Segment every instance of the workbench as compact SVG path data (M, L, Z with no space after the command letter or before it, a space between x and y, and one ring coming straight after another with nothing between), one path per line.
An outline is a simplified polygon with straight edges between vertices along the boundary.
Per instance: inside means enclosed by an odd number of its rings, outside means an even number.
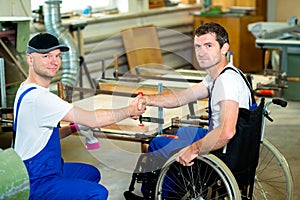
M161 125L162 130L166 129L172 125L172 119L185 119L190 113L190 109L188 105L186 105L178 108L163 109L162 115L164 123L162 124L157 123L153 122L143 122L143 126L140 126L139 120L134 120L129 118L121 121L117 123L104 127L97 131L97 129L94 133L97 137L102 138L112 139L133 142L141 142L141 151L145 152L146 150L144 145L149 143L157 134L160 126ZM130 101L132 101L132 97L125 97L121 96L107 95L100 94L72 103L75 105L88 110L101 109L111 109L111 108L115 109L127 106L129 105ZM147 107L147 109L142 117L159 118L159 112L157 107ZM205 113L205 109L207 108L207 101L206 100L202 101L198 101L194 106L194 109L197 114L201 113Z
M280 49L281 52L280 63L278 71L278 75L276 79L278 85L286 85L286 89L282 90L282 96L288 100L300 100L300 97L297 91L299 87L300 83L300 73L298 61L291 61L294 53L295 60L300 54L300 40L293 39L289 38L283 39L264 39L256 38L256 46L262 49Z
M282 53L281 58L281 71L283 72L287 72L287 67L288 67L287 63L288 53L288 48L292 48L297 47L295 48L300 48L300 40L286 39L262 39L258 38L257 40L256 38L256 46L262 49L272 49L276 48L280 49Z
M195 84L202 81L202 78L207 74L203 71L189 70L178 70L173 72L167 71L162 71L162 74L157 76L153 79L140 80L139 82L132 82L128 81L128 77L120 77L120 79L115 81L111 80L99 80L99 89L95 91L95 95L73 102L73 104L80 107L88 110L103 109L115 109L128 106L138 92L143 92L144 95L155 94L165 91L169 91L188 88ZM157 134L161 134L165 130L172 126L172 119L185 119L189 115L195 115L206 111L207 105L207 99L194 102L178 108L166 109L155 107L147 107L147 111L143 114L143 118L147 118L151 122L143 121L143 126L141 126L139 120L126 119L114 124L102 128L94 131L97 137L118 140L141 143L141 151L144 152L147 150L144 144L148 144ZM187 81L186 79L193 80L193 83ZM164 122L162 124L160 120Z

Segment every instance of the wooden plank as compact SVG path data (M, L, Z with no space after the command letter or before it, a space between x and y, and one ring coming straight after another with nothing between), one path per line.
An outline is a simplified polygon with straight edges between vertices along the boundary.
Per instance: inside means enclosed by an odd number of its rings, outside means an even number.
M121 92L125 92L131 94L135 94L139 92L143 92L145 94L157 94L158 92L158 90L156 86L149 86L151 85L146 86L142 85L134 84L134 87L131 83L131 85L125 84L105 83L99 83L99 87L101 90L116 91ZM165 87L164 90L164 91L168 91L171 90Z
M133 134L138 133L148 133L149 135L149 127L147 126L139 126L139 122L138 120L134 120L132 123L132 125L128 124L113 124L105 127L100 130L105 131L112 131L112 130L116 133L124 133L124 132Z
M122 39L126 53L129 67L130 69L134 69L137 66L142 66L150 68L155 68L159 69L162 68L163 61L162 57L161 50L156 27L153 25L147 25L143 26L135 27L123 30L121 32ZM160 6L159 2L155 1L152 5ZM151 2L148 3L151 5Z
M163 86L163 91L167 91L179 89L184 89L192 86L196 84L201 82L206 75L206 71L192 70L187 70L183 69L174 71L171 73L166 70L162 70L152 69L153 72L159 71L165 72L161 79L149 79L139 82L135 83L123 81L114 81L110 80L104 81L99 82L99 89L104 90L122 92L126 92L130 93L135 94L141 91L145 94L153 94L157 93L158 89L158 83L161 83ZM180 79L187 81L179 81L181 82L175 81L166 80L163 78ZM192 82L188 82L188 80L195 80ZM141 68L142 72L145 68ZM150 68L146 70L151 70Z
M164 4L164 0L149 0L149 7L150 9L155 8L164 7L165 5Z
M2 40L3 39L0 39L0 43L2 47L7 53L17 67L18 69L25 78L27 77L27 73L20 64L12 53L5 44Z

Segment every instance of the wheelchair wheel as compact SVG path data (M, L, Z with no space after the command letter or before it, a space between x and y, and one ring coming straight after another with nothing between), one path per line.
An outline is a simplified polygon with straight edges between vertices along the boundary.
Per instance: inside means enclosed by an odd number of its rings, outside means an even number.
M155 199L160 200L174 199L191 200L227 199L234 200L240 200L241 196L237 182L229 169L221 160L212 154L202 156L198 156L194 161L194 166L186 167L175 161L176 155L175 155L166 163L161 171L156 187Z
M261 145L260 150L259 162L257 167L256 172L254 187L253 199L262 200L262 199L283 200L288 200L292 199L293 189L293 182L291 172L288 164L284 156L280 153L278 149L267 140L265 139Z

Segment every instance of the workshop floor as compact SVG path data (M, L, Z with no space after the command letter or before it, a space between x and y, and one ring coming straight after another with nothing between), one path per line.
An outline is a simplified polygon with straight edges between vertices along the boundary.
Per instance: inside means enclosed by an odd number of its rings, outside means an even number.
M76 136L72 136L62 140L63 158L64 156L65 161L75 161L88 163L92 164L100 169L102 176L101 183L107 187L110 193L109 200L120 200L124 199L123 192L128 189L131 178L131 173L130 173L135 165L137 156L140 151L140 143L100 139L101 149L88 152L85 148L81 137ZM287 108L281 108L277 106L271 106L271 115L275 122L267 124L266 135L271 142L277 147L286 158L292 171L294 183L294 199L300 199L300 155L298 149L300 145L300 122L299 118L300 112L300 102L290 101L289 100ZM3 136L0 135L0 144L4 141Z
M80 137L73 136L62 141L63 153L65 160L70 161L79 161L93 164L99 168L102 174L102 179L101 183L109 189L110 193L109 200L120 200L124 199L123 192L127 190L131 179L131 175L130 171L134 166L136 162L134 158L140 150L140 145L136 143L120 141L104 140L100 139L101 146L100 150L89 152L84 149L83 141L80 140ZM300 112L300 102L290 101L289 100L287 108L283 108L276 106L270 106L271 112L271 116L274 120L274 122L267 123L266 134L268 138L281 152L286 158L292 171L294 183L294 199L300 199L300 155L298 149L300 145L300 122L299 118Z

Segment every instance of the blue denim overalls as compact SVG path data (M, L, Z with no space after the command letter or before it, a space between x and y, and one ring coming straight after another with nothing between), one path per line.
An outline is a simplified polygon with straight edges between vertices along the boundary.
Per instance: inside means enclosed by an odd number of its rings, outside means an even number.
M31 158L23 161L28 171L30 182L30 199L39 199L47 200L62 199L66 200L71 199L77 199L79 200L88 199L107 200L108 192L106 188L98 183L100 180L100 172L93 166L81 163L65 163L61 157L61 148L60 143L59 128L55 127L53 132L46 146L38 154ZM17 112L23 96L32 89L28 88L20 97L17 107ZM18 122L16 118L14 122Z

